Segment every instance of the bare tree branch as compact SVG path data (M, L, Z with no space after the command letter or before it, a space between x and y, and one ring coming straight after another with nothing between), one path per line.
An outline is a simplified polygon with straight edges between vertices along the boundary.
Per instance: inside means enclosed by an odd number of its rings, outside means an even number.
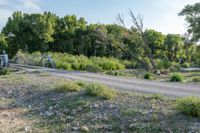
M125 29L126 27L124 17L123 15L119 14L117 14L117 18L116 19L118 24L124 27Z

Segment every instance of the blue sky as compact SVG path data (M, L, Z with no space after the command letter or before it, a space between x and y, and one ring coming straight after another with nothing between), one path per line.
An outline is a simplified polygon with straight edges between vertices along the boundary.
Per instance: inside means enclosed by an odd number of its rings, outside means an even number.
M184 6L188 4L193 4L199 1L197 0L0 0L0 30L4 26L9 16L15 11L20 10L27 13L49 11L53 12L62 17L67 14L74 14L79 17L83 17L90 23L116 23L116 17L117 13L123 14L126 22L126 26L129 27L131 26L131 22L130 18L128 14L128 10L130 9L136 14L141 14L144 18L144 22L145 28L151 29L155 29L162 32L166 34L169 33L178 33L183 34L186 30L186 24L183 17L180 17L177 15Z

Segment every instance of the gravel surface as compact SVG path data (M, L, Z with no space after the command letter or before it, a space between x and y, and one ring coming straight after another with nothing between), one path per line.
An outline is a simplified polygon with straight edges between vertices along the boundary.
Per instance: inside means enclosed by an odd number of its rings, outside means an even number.
M193 96L200 96L200 84L190 83L181 83L163 82L153 81L140 79L124 77L117 77L108 75L92 73L87 72L73 71L69 71L52 69L39 67L28 67L24 65L16 65L12 64L12 66L25 69L34 70L45 72L52 75L57 76L63 77L67 79L77 80L86 81L90 82L101 83L119 90L122 91L133 92L152 93L165 95L173 97Z

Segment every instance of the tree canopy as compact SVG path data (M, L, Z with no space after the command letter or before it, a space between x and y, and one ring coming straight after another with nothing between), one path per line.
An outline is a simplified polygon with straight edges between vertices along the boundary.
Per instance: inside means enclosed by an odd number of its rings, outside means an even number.
M49 12L28 14L18 11L13 13L12 17L9 18L7 22L0 35L0 52L6 50L12 58L20 49L31 53L35 51L46 52L50 51L53 52L59 52L72 54L77 55L94 56L105 57L115 57L120 59L124 59L131 60L138 63L139 67L143 67L148 69L156 66L156 60L162 60L172 62L182 63L189 62L193 62L197 60L194 59L194 54L198 47L189 41L188 42L186 37L174 34L165 35L160 32L150 29L143 30L143 26L142 19L138 20L131 11L130 14L134 23L131 28L126 28L124 24L122 26L115 24L89 24L85 19L81 17L79 18L74 15L66 15L61 18L55 14ZM10 33L14 34L15 37L10 38L6 36Z

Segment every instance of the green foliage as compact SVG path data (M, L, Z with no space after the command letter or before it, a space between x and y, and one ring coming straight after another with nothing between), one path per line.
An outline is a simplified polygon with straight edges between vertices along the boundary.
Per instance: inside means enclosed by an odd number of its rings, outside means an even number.
M98 84L90 84L86 86L86 92L88 95L101 97L105 99L111 99L115 97L116 97L117 93L117 92L106 86Z
M187 115L188 115L196 117L200 117L200 97L184 97L186 98L181 98L176 101L177 107L178 110L183 113Z
M73 81L60 81L60 82L56 84L55 91L58 92L76 92L80 91L81 88L79 87L81 86L77 85L79 84Z
M83 70L91 72L99 72L107 70L121 70L125 68L125 67L118 59L111 57L108 58L104 57L92 57L88 58L88 57L82 55L78 56L70 55L72 54L62 53L52 53L52 52L41 54L43 53L38 52L34 52L31 54L26 53L21 51L19 51L13 59L13 62L21 64L25 64L42 66L43 64L43 59L44 59L45 66L49 66L48 65L47 55L51 55L54 62L55 62L56 66L58 69L71 70ZM43 58L43 54L44 56L45 54L45 58Z
M0 34L0 55L3 51L3 50L7 51L8 46L7 45L6 36L4 34Z
M133 61L125 60L121 60L121 62L125 67L125 68L129 69L133 69L137 67L136 66L137 63Z
M158 59L157 61L156 59L156 63L157 69L161 70L166 69L170 69L171 65L171 62L170 62L166 60L162 60Z
M176 71L180 70L180 64L175 62L171 62L171 65L170 70L172 71Z
M106 74L116 76L126 76L126 73L121 72L117 71L107 71Z
M91 72L95 72L95 73L103 71L102 70L102 68L97 65L93 65L95 64L92 65L88 65L85 67L86 71Z
M175 73L171 76L170 81L173 82L182 82L183 80L183 76L180 74Z
M79 18L74 15L67 15L61 18L50 12L27 14L19 11L13 13L12 17L9 18L0 35L0 52L4 49L8 51L9 57L13 57L20 50L37 55L34 51L39 51L43 53L50 51L53 52L57 52L57 55L54 54L55 62L59 68L69 70L86 70L90 66L97 68L99 67L103 70L117 70L127 68L135 68L156 69L156 65L160 69L168 69L171 61L179 64L185 62L190 63L194 63L194 65L200 66L199 48L194 43L188 42L186 37L174 34L165 35L154 30L147 30L142 34L135 28L128 29L115 24L87 24L84 18ZM38 58L29 59L26 60L27 64L33 64L29 60L35 59L36 64L40 66L43 62ZM6 39L6 37L11 31L16 37ZM45 61L46 66L50 65ZM155 63L156 60L160 60L159 62ZM65 56L67 57L61 57L58 55ZM126 61L118 61L122 59ZM77 57L71 55L78 55ZM189 12L185 10L184 12ZM174 70L175 68L170 69ZM68 53L70 54L63 54Z
M152 79L153 77L154 76L150 73L145 73L144 78L145 79Z
M179 13L179 15L184 16L185 16L185 20L189 23L188 30L189 33L192 34L192 38L193 36L192 40L197 41L199 41L200 37L200 22L199 24L200 20L200 4L199 2L193 5L186 5L183 10Z
M200 77L196 77L192 79L192 82L200 82Z
M190 67L190 63L185 63L181 65L183 66L181 67L188 68Z
M147 45L149 46L150 50L147 52L149 52L155 56L156 58L160 56L162 54L161 50L162 51L164 45L165 37L161 32L158 32L154 30L146 30L144 34L145 38L147 41Z
M166 55L169 61L172 62L179 62L179 59L184 57L185 55L183 47L184 43L182 37L180 35L174 34L169 34L166 36L165 43Z
M10 73L10 69L8 68L0 67L0 75L6 75Z

